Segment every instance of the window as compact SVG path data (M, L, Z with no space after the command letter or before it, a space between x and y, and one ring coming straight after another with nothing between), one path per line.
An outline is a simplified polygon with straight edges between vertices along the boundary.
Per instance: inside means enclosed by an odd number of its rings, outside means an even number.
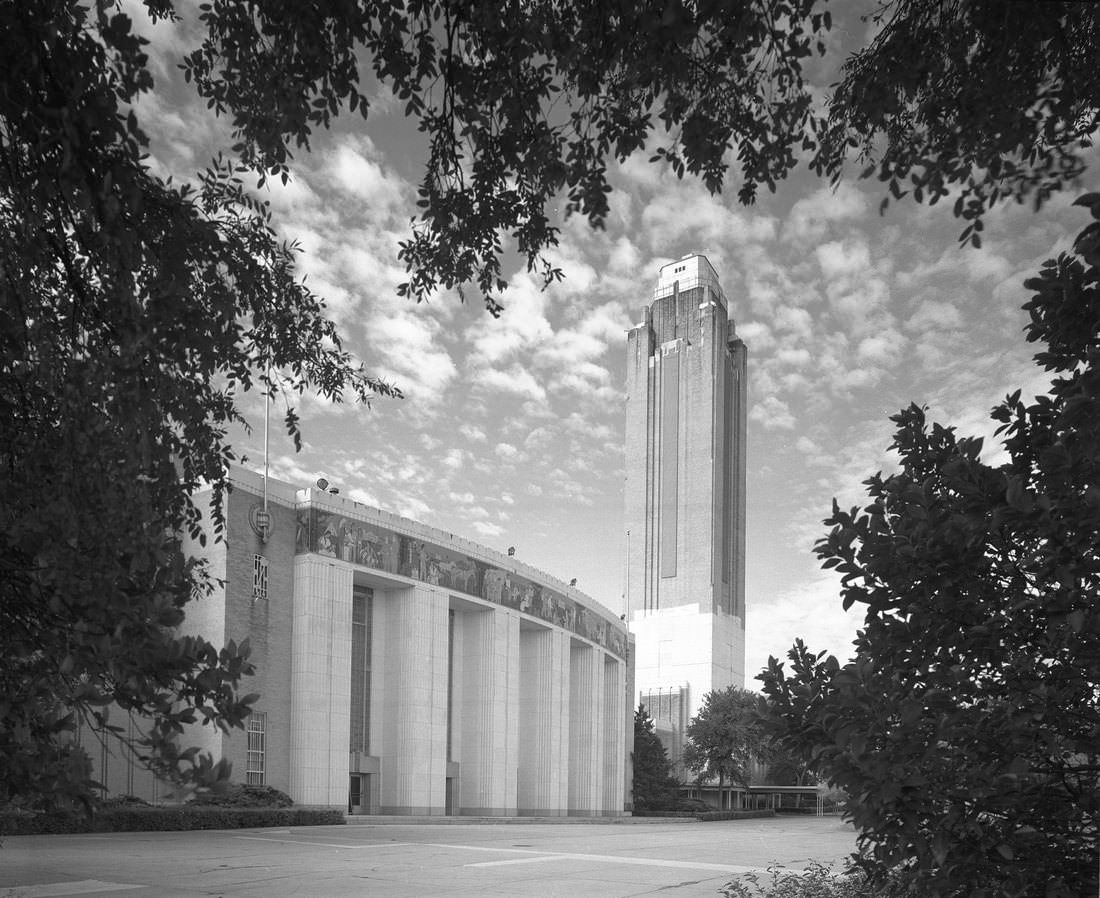
M351 687L350 726L350 751L370 754L370 737L371 649L373 617L373 590L363 587L353 587Z
M246 784L253 785L265 785L266 713L253 711L248 719L247 728Z
M254 601L259 600L267 600L268 596L268 561L264 556L258 554L254 555L253 580L253 586L252 597Z

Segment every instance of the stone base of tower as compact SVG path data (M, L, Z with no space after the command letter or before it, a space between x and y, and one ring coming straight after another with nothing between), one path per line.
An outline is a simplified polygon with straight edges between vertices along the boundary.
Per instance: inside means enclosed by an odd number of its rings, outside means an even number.
M629 627L636 638L635 671L638 703L645 705L677 775L685 776L680 760L686 735L686 727L698 712L707 692L725 689L731 685L744 688L744 627L741 619L730 615L701 612L698 605L687 605L656 611L634 614Z
M689 719L698 712L706 692L723 689L731 685L744 688L745 639L743 621L738 617L701 611L698 605L686 605L663 610L635 613L629 625L636 638L635 677L638 694L692 684L687 709Z

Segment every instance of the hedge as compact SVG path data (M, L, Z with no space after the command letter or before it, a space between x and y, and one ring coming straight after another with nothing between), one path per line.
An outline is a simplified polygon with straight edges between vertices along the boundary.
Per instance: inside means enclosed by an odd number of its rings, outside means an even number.
M644 811L636 810L631 815L635 817L658 818L692 818L707 822L740 819L772 817L777 816L773 809L731 809L705 812L699 811L670 811L648 810Z
M700 820L708 822L738 819L764 818L777 816L773 809L732 809L709 812L704 812L697 815Z
M130 806L99 809L93 816L0 812L0 835L19 835L106 832L172 831L326 825L345 824L343 810L327 810L283 808L158 807Z

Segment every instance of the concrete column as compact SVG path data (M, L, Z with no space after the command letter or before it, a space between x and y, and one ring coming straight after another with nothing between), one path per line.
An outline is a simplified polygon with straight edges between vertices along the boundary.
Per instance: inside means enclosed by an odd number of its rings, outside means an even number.
M604 749L601 811L603 815L614 816L623 814L623 801L622 786L625 774L626 753L624 723L624 716L620 710L624 699L624 664L610 654L600 652L603 656L603 689L604 693L603 734L601 741Z
M569 779L568 796L569 814L579 816L590 816L598 814L602 800L603 776L603 760L602 727L604 695L603 682L604 666L599 652L587 643L573 642L570 654L570 684Z
M481 611L466 611L456 613L456 648L461 638L462 654L461 675L456 667L452 711L454 760L459 762L459 814L494 816L515 816L516 810L519 722L519 615L507 609L487 608Z
M297 804L346 808L349 777L349 723L351 660L352 570L348 565L315 556L302 556L295 559L292 610L291 687L290 794Z
M439 815L445 814L446 734L448 682L448 596L426 585L375 592L376 631L380 640L381 681L375 694L384 696L381 709L380 756L380 810L382 814Z
M519 770L518 774L519 814L533 816L565 816L569 808L568 786L570 639L560 630L534 628L520 631Z

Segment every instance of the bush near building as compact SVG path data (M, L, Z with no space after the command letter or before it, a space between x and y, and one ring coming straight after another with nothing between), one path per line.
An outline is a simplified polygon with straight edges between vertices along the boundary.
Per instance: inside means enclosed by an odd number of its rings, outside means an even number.
M876 889L867 878L859 874L843 873L834 870L831 866L812 861L803 871L791 871L775 863L768 867L766 879L756 872L740 875L719 890L723 898L882 898L886 893Z
M108 799L92 814L72 813L41 813L13 807L0 810L0 835L19 835L106 832L175 831L326 825L337 825L346 822L340 810L297 808L285 793L267 786L231 785L225 794L204 796L181 806L154 806L135 796L119 796Z

